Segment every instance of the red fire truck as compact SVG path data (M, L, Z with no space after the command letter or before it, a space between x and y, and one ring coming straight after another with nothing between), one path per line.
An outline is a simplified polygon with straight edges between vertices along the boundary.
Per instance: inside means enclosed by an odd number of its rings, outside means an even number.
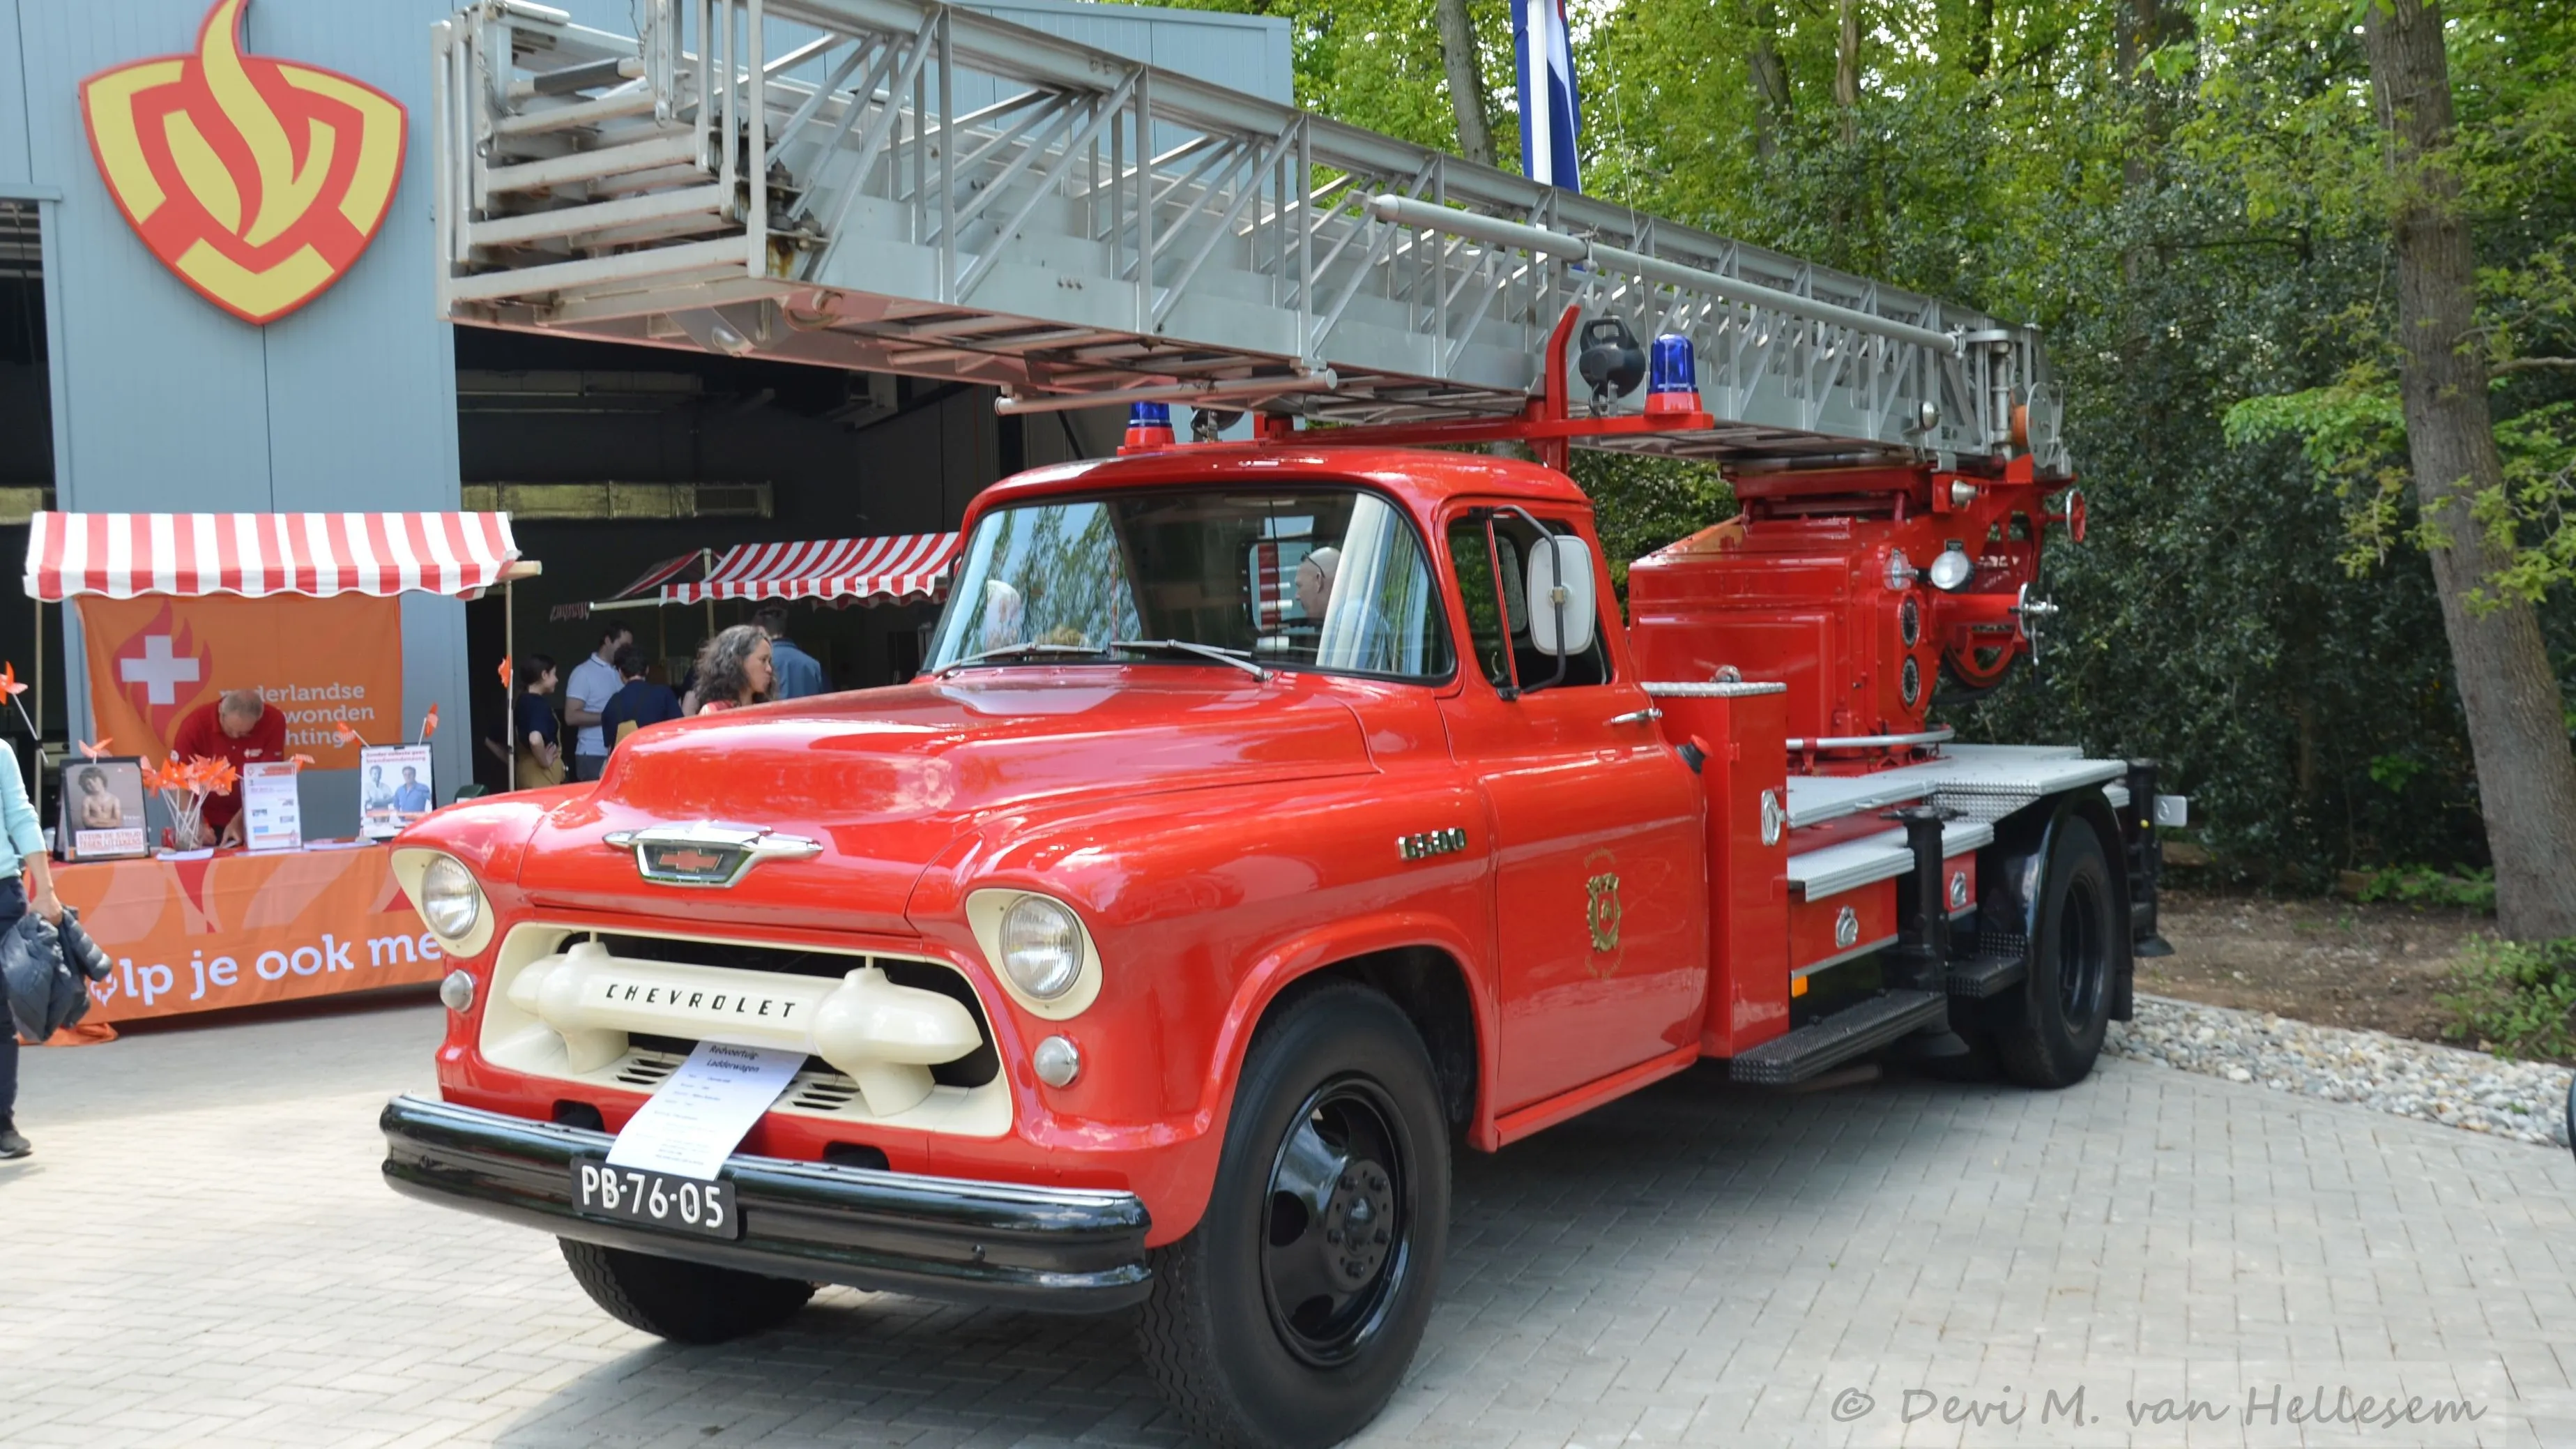
M793 1314L819 1282L1074 1312L1140 1307L1145 1360L1192 1427L1223 1443L1329 1444L1368 1422L1412 1358L1439 1286L1453 1150L1493 1151L1703 1061L1745 1083L1790 1084L1873 1054L1994 1068L2033 1088L2079 1082L2129 1002L2134 947L2154 937L2153 770L2060 748L1957 745L1927 719L1938 679L1989 687L2036 642L2030 586L2050 526L2083 535L2082 501L2022 454L1989 468L1889 462L1732 473L1742 512L1633 564L1624 623L1586 497L1557 466L1266 424L1250 444L1174 445L1163 411L1144 404L1121 457L1023 473L977 498L927 670L912 684L682 721L627 740L599 782L447 809L399 839L394 868L457 963L437 1100L403 1096L383 1114L396 1188L557 1234L577 1280L614 1317L692 1343L749 1334ZM702 1040L794 1047L810 1061L710 1184L599 1166L617 1131ZM1659 338L1646 411L1595 419L1553 389L1516 421L1402 428L1410 442L1519 437L1560 465L1566 440L1604 428L1705 430L1683 339ZM1613 326L1597 350L1614 391L1640 351Z
M1777 1087L1879 1056L2061 1088L2085 1077L2155 935L2158 800L2152 767L2051 746L1959 745L1935 707L1994 688L2043 647L2042 544L2087 530L2034 330L1516 177L933 0L635 0L636 37L593 31L533 0L478 0L436 28L432 190L441 307L456 323L989 386L1005 414L1135 404L1122 455L1009 477L974 500L923 672L912 683L654 726L620 743L601 782L462 803L397 839L395 872L454 961L436 1097L399 1097L382 1116L396 1189L556 1235L578 1282L618 1320L681 1342L728 1340L783 1321L822 1283L1067 1312L1132 1312L1150 1370L1195 1432L1231 1445L1320 1446L1368 1423L1412 1359L1440 1285L1454 1151L1491 1152L1686 1069ZM1567 454L1572 445L1699 459L1726 470L1740 511L1629 566L1623 599ZM795 1072L703 1171L645 1171L631 1156L724 1051Z

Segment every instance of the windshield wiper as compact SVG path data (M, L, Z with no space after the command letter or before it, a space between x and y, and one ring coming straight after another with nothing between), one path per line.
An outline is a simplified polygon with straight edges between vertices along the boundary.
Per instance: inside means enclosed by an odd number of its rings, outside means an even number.
M1108 648L1139 651L1160 650L1186 653L1239 668L1266 682L1270 677L1270 671L1253 661L1249 651L1236 650L1189 641L1168 638L1156 640L1112 640Z
M1020 643L989 649L957 659L934 672L934 677L943 678L968 665L1011 657L1072 655L1099 656L1107 654L1112 646L1100 646L1047 643Z

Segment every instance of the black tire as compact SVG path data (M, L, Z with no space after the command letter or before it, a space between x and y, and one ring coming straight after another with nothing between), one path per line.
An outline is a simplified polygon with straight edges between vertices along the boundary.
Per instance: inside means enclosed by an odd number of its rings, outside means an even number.
M814 1284L618 1249L566 1238L558 1242L575 1279L596 1304L623 1324L665 1339L690 1344L719 1344L779 1325L801 1309L814 1292Z
M2121 918L2120 901L2102 844L2092 826L2072 815L2060 821L2047 864L2028 972L2020 989L1996 999L1991 1038L2005 1077L2023 1086L2046 1089L2069 1087L2089 1075L2104 1041L2113 991L2123 964L2127 938L2113 924Z
M1368 1424L1390 1399L1416 1352L1436 1295L1450 1208L1449 1139L1433 1068L1417 1032L1388 998L1355 985L1333 983L1303 994L1263 1025L1248 1053L1208 1209L1193 1233L1155 1254L1153 1284L1139 1324L1143 1357L1164 1396L1198 1436L1231 1449L1311 1449L1340 1442ZM1355 1221L1366 1239L1340 1237Z

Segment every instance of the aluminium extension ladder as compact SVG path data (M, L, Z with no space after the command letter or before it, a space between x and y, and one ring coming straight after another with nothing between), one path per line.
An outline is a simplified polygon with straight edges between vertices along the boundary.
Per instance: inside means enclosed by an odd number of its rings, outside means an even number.
M1724 460L1913 457L1987 461L2015 454L2015 418L2042 473L2064 472L2058 405L2036 331L1601 202L933 0L636 0L637 38L588 29L531 0L482 0L435 27L434 180L442 313L453 321L998 386L1005 412L1167 399L1349 423L1492 419L1516 414L1540 387L1546 337L1567 307L1692 339L1709 430L1586 438L1583 444Z

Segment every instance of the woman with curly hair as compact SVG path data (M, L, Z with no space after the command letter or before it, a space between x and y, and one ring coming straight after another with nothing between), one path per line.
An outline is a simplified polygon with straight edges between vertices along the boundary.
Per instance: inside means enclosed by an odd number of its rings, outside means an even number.
M722 630L703 646L695 662L697 713L713 713L759 702L770 694L774 682L770 644L766 633L754 624L742 624Z

